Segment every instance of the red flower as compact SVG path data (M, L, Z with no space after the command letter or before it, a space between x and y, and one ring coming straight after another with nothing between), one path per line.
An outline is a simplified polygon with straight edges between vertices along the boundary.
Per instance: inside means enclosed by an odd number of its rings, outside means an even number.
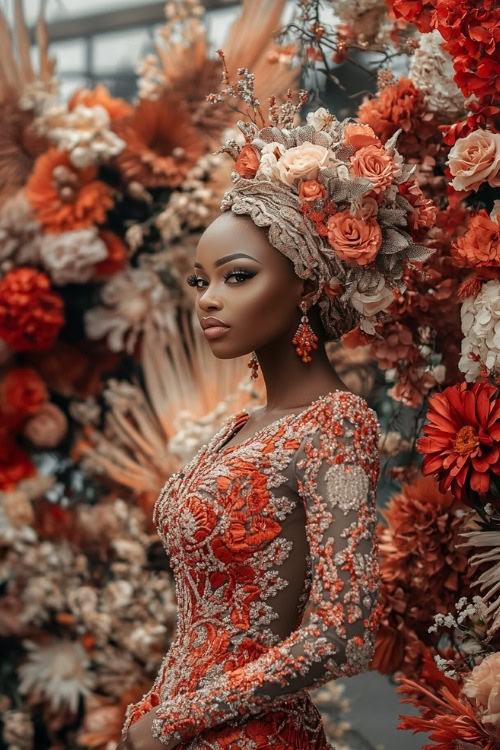
M425 658L425 665L422 676L417 682L404 678L399 680L400 686L396 692L408 694L407 698L402 699L402 703L411 703L421 709L421 716L400 716L401 722L397 729L406 729L414 732L429 732L429 739L434 742L422 746L422 750L456 750L460 747L467 748L472 747L484 750L497 750L498 740L480 724L476 711L468 700L461 692L460 682L448 678L440 672L429 651Z
M10 271L0 282L0 336L16 351L31 351L47 349L54 343L64 322L62 298L50 289L50 281L47 275L24 266Z
M0 386L0 407L3 412L16 418L20 421L27 415L35 414L49 397L44 383L34 369L26 367L27 368L16 368L9 371L3 380Z
M435 474L439 484L439 489L444 494L449 488L457 498L467 501L468 490L483 494L489 491L491 473L500 474L500 451L498 444L500 437L500 399L496 398L497 389L489 382L475 383L469 391L466 383L448 387L442 393L438 393L429 399L428 424L424 425L423 431L426 436L417 440L417 450L425 455L421 471L424 476Z
M123 268L127 258L127 249L119 236L111 232L102 230L99 234L100 239L105 243L108 251L108 255L106 259L96 264L95 268L98 274L102 276L110 276Z
M31 462L28 454L24 451L7 436L0 439L0 490L5 491L14 489L20 480L33 476L36 472L35 468Z

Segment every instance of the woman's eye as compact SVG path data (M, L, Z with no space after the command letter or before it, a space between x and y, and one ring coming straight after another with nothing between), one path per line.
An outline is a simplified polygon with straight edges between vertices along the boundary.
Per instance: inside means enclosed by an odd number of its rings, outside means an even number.
M236 280L234 283L240 283L251 277L255 275L245 270L238 270L236 271L231 271L224 275L225 280L228 281L232 278Z
M226 272L223 277L225 282L231 285L241 283L248 279L253 277L255 274L242 269L240 270L235 270ZM206 280L193 274L192 274L186 278L187 284L199 290L204 288L209 284Z

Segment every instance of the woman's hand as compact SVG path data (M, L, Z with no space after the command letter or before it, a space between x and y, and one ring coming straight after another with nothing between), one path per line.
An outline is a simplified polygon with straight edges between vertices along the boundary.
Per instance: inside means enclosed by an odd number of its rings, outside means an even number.
M155 710L151 710L129 727L126 739L121 741L115 750L171 750L179 744L179 740L171 740L167 745L163 744L160 740L152 736L152 723L156 716Z

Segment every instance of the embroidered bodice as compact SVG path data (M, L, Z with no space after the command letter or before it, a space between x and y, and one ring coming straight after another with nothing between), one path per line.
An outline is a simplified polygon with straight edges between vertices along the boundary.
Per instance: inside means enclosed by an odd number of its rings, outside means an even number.
M309 405L303 412L282 417L240 443L226 445L249 418L247 411L234 415L182 470L169 477L154 506L154 521L168 555L175 579L178 616L176 634L152 687L138 703L127 706L123 737L132 723L154 707L153 735L166 744L174 737L185 742L207 730L224 725L235 726L246 718L285 706L290 699L333 678L351 675L366 668L372 655L379 614L377 603L378 572L376 530L376 491L379 473L378 443L379 423L364 399L346 391L334 391Z

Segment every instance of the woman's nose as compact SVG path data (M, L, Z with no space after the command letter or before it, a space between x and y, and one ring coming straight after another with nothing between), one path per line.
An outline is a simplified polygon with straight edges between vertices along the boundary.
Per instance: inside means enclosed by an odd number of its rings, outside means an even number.
M214 292L207 288L203 293L199 295L198 300L199 308L205 311L212 310L220 310L223 306L220 300Z

